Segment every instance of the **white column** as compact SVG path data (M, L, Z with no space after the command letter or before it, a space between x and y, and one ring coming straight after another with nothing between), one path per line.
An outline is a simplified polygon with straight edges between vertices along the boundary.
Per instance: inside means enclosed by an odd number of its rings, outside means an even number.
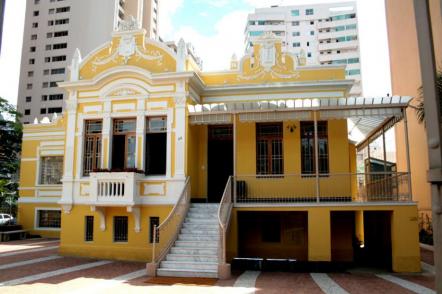
M137 102L137 107L136 130L136 168L139 169L144 170L145 166L145 134L146 120L144 112L145 108L145 98L139 98ZM138 160L140 153L141 154L140 163Z
M185 86L184 82L177 82L177 94L175 97L175 177L181 178L185 178L185 158L186 136L186 99Z
M111 112L111 102L109 101L105 101L104 104L103 118L102 129L102 143L101 158L102 163L101 166L104 170L105 169L111 168L111 158L112 158L111 154L112 152L111 143L112 123L110 114ZM106 150L107 152L107 156L105 159ZM107 142L107 144L104 143Z
M74 162L75 138L76 126L77 104L77 91L73 91L69 93L69 99L65 101L66 105L67 121L65 149L64 160L63 182L62 197L60 203L66 213L70 213L72 207L74 191L74 174L73 176Z

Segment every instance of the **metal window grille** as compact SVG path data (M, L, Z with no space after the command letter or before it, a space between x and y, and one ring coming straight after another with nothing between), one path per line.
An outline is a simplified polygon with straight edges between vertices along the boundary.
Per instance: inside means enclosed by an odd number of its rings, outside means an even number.
M148 118L147 119L147 125L146 132L149 133L162 133L167 132L167 118L165 117L150 117Z
M61 184L61 180L63 172L63 156L47 156L45 157L41 157L40 178L40 184Z
M101 146L102 142L101 139L102 125L102 121L101 120L97 121L86 121L85 142L83 164L83 175L87 176L91 172L95 169L101 168Z
M282 123L274 123L270 124L266 123L260 123L256 125L256 144L257 148L256 157L256 164L257 174L265 175L266 174L283 174L283 138Z
M61 226L61 211L59 210L38 210L37 214L38 220L38 227L41 228L60 228Z
M302 174L315 174L315 152L314 148L315 144L314 127L314 122L309 121L307 122L302 121L301 124L301 154ZM327 121L319 121L318 124L318 166L320 174L329 174L329 163L328 140L328 130Z
M149 220L149 225L150 229L149 240L150 243L153 243L154 235L154 228L159 226L159 217L150 217ZM157 230L157 233L155 243L159 243L159 233Z
M94 225L94 216L86 216L85 219L85 241L93 241Z
M116 119L118 120L114 120L114 125L113 123L114 129L114 134L123 134L131 132L135 132L136 128L136 120L134 119Z
M128 240L128 217L126 216L115 216L114 219L114 242L127 242Z

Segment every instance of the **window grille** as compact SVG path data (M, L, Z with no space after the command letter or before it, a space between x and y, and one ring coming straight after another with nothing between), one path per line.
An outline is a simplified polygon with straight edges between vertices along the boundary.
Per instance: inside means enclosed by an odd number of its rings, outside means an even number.
M167 132L167 118L165 117L151 117L147 118L147 133L154 133L163 132Z
M127 242L128 240L128 217L126 216L115 216L114 219L114 242Z
M159 226L159 217L150 217L149 220L150 233L149 238L149 242L152 243L153 243L154 235L154 228ZM159 233L157 230L157 233L155 243L159 243Z
M301 156L302 174L315 174L315 152L314 148L315 144L314 127L314 122L309 121L307 122L302 121L301 124ZM319 121L318 124L318 166L320 174L325 174L329 173L328 144L328 130L326 121Z
M37 212L38 226L40 228L60 228L61 226L61 211L59 210L38 210Z
M63 172L63 156L48 156L46 157L41 157L40 180L40 184L49 184L47 185L61 184L61 180Z
M93 236L94 230L93 225L94 227L94 216L86 216L85 219L85 241L93 241Z
M85 136L84 158L83 165L83 175L86 176L95 169L101 168L101 144L102 120L95 120L93 121L86 121Z
M257 148L256 153L256 166L257 174L265 175L268 174L283 174L283 138L282 123L276 123L268 124L260 123L256 125L256 144Z

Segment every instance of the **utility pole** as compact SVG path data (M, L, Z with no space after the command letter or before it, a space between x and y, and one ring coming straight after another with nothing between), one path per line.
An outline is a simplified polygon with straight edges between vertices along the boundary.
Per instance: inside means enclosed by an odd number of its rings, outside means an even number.
M437 71L436 67L432 31L432 25L429 7L429 0L414 0L414 5L421 71L421 77L423 90L426 130L428 141L429 168L427 175L428 182L431 184L432 204L432 215L434 250L435 274L436 290L438 294L442 294L442 170L441 123L440 102L437 96L436 83L436 75Z

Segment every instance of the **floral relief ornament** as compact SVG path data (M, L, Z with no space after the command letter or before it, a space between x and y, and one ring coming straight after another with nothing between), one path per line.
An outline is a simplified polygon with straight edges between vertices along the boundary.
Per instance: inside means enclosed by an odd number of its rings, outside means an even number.
M122 35L118 46L116 50L112 53L112 45L110 46L109 51L109 55L105 57L97 57L92 63L92 71L96 71L98 66L102 66L112 62L118 65L119 57L123 57L124 64L127 64L130 59L135 55L138 62L141 59L149 61L156 61L158 65L162 65L163 55L159 51L155 50L147 50L144 48L139 48L136 43L135 37L132 33L127 35Z

